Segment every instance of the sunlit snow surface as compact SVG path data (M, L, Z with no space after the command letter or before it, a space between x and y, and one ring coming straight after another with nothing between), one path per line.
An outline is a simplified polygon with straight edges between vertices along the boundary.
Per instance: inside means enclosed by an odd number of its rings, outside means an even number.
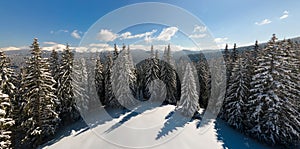
M149 109L140 114L132 112L127 112L120 114L120 111L111 111L112 115L114 118L97 113L98 114L89 114L90 116L88 121L94 121L94 124L90 124L91 128L83 128L77 131L71 130L51 141L45 144L42 148L57 149L76 149L87 148L91 149L96 148L106 149L127 148L136 148L175 149L187 149L202 148L206 149L227 148L253 148L257 149L262 148L269 148L266 146L258 143L246 137L228 126L222 120L209 120L205 123L198 120L191 121L176 113L172 115L175 108L175 106L168 105L165 106Z

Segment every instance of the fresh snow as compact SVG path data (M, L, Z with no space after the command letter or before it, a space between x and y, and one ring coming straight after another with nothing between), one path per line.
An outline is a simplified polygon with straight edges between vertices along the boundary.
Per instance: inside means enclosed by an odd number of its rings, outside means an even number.
M133 112L128 112L119 116L115 113L120 113L120 111L112 110L106 110L113 114L111 118L104 110L97 109L84 116L91 129L85 128L75 131L73 127L67 135L62 135L40 147L40 148L51 149L61 149L101 148L105 149L128 148L150 148L161 149L182 148L187 149L202 148L206 149L231 148L268 148L246 137L235 130L229 127L226 123L221 120L209 119L201 120L195 120L191 121L188 119L175 112L175 106L169 105L155 108L150 107L137 109L143 114L137 114Z

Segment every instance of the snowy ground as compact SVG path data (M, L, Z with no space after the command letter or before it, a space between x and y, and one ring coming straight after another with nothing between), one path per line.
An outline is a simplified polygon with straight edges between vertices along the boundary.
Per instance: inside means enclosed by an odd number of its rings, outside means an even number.
M106 112L98 110L85 115L85 120L91 128L85 127L84 129L85 124L82 122L75 124L69 128L55 139L45 144L40 148L55 149L63 149L90 148L112 149L123 148L136 148L173 149L187 149L202 148L206 149L227 148L233 149L248 148L262 149L268 147L246 137L235 130L229 127L222 120L196 120L190 121L190 119L185 118L180 115L173 112L176 107L169 105L163 107L140 109L139 113L131 112L122 113L119 111L111 111L109 116Z

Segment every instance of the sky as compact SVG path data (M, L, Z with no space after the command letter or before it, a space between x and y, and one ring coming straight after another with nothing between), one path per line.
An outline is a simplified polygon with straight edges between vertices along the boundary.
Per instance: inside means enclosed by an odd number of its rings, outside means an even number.
M162 1L136 0L93 0L89 1L77 0L44 0L46 1L32 0L21 1L13 0L0 0L0 48L3 50L15 50L29 47L34 38L38 38L42 46L49 50L55 46L62 46L67 43L75 47L80 45L88 31L98 20L116 9L133 4L145 2L159 2L173 5L181 8L187 11L192 15L198 18L203 23L200 25L194 24L191 30L195 31L187 35L182 32L180 26L148 25L137 25L126 28L120 31L115 31L109 28L98 28L97 34L98 42L91 44L110 47L114 43L122 43L129 44L153 41L161 41L161 44L176 43L180 46L191 47L191 43L185 42L187 38L202 38L209 33L219 47L223 47L227 43L232 47L234 42L239 46L252 44L257 40L262 43L269 40L274 32L279 39L296 37L300 36L300 8L300 0L288 0L284 1L280 0L242 0L217 0L166 0ZM115 22L125 22L133 16L124 16L119 20ZM160 11L158 12L150 8L148 13L156 13L165 16L164 12ZM175 16L169 19L180 20L180 17ZM136 13L135 15L144 15ZM111 39L104 39L107 37Z

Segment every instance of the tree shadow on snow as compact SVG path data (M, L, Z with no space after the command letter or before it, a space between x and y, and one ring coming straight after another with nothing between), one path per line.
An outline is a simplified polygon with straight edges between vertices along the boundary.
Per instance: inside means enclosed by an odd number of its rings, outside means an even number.
M120 117L120 116L125 114L129 112L129 110L125 109L105 107L107 108L97 109L94 110L96 111L89 111L91 112L87 114L91 116L92 117L84 117L85 120L87 124L90 128L94 128L100 125L104 124Z
M192 118L190 117L186 117L182 115L179 111L175 110L171 112L165 117L166 121L164 124L163 128L161 128L161 129L157 135L156 140L157 140L163 137L168 135L173 132L177 131L179 128L183 128L188 122L192 122L193 120L197 119L201 120L201 117L199 113L197 111L195 114Z
M105 133L109 133L117 128L121 126L128 121L137 116L149 110L151 110L158 107L158 106L162 106L161 105L160 103L150 103L152 104L146 103L148 104L143 104L137 107L132 111L121 119L118 123L115 124L105 131Z
M209 124L210 124L211 120L212 121L216 119L214 118L218 116L213 115L211 112L204 110L200 113L199 112L197 117L201 117L201 121L198 121L196 124L196 128L199 129L200 127L204 127Z
M224 121L220 119L216 119L215 124L215 129L217 132L217 137L218 141L223 142L223 148L236 149L241 149L239 148L248 149L266 149L277 148L275 147L270 147L257 141L250 138L238 131L231 127Z
M47 146L50 146L58 142L65 137L72 135L72 133L76 132L76 135L78 135L78 133L82 133L88 130L89 130L89 128L85 122L81 119L80 120L74 123L67 126L65 126L59 129L57 132L53 137L55 139L53 139L42 145L37 148L43 148Z

